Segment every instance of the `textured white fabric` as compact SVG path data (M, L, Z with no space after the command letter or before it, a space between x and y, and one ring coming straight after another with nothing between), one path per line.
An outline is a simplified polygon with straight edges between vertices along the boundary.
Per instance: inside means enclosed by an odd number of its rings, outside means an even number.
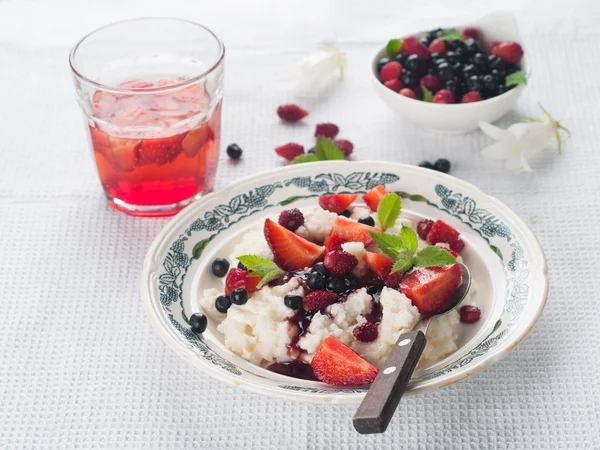
M598 147L600 48L600 8L595 0L503 1L432 0L427 2L355 1L188 1L0 1L0 429L0 449L318 449L600 449L600 296L597 289L600 209L600 151ZM225 39L227 50L223 143L238 142L245 152L237 165L223 158L217 178L218 188L249 174L281 165L271 148L291 140L309 145L315 122L333 120L356 146L355 157L412 163L444 156L453 160L453 174L500 198L524 218L538 216L531 225L547 252L551 285L547 308L529 338L504 361L465 381L439 391L405 399L385 435L358 436L351 427L352 407L295 404L247 393L203 376L166 348L148 324L140 302L138 276L147 246L167 220L136 219L107 209L81 125L67 63L68 49L80 36L101 25L121 18L164 15L185 17L209 25ZM505 125L519 115L536 115L539 100L574 132L561 157L542 157L535 173L516 177L499 166L483 163L477 152L490 141L480 132L459 136L437 136L400 121L377 99L370 84L368 64L373 53L392 35L476 18L495 7L514 10L520 22L525 48L533 69L531 84ZM304 125L283 127L274 114L277 105L291 100L276 82L296 60L322 42L331 42L348 54L345 82L320 103L305 104L311 112Z

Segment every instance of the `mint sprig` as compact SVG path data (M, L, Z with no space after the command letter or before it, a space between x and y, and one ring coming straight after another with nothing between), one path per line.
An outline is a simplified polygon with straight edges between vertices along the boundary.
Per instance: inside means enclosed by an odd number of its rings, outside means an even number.
M384 231L392 227L395 223L400 214L401 208L401 198L397 194L393 193L389 193L383 197L380 201L377 212L381 227Z
M424 86L421 86L421 87L423 94L423 101L428 102L433 102L433 98L434 96L431 90L430 90Z
M370 232L371 236L379 248L387 255L396 261L390 273L409 270L412 266L423 267L431 267L455 264L457 261L451 254L440 248L435 246L429 246L415 254L418 244L418 239L416 233L410 227L402 226L398 236L382 232Z
M526 74L525 71L520 70L506 76L505 81L505 85L508 87L512 86L525 85L527 84Z
M392 60L400 50L402 46L402 42L398 39L391 39L386 46L386 53L389 59Z
M449 29L444 29L438 36L437 38L443 40L448 41L461 40L463 39L462 32L459 30L455 28L447 28Z
M252 276L257 276L263 278L256 287L261 288L267 283L284 275L286 272L280 268L272 261L253 255L245 255L237 257L237 258L242 264L248 268Z
M296 164L310 162L333 160L341 160L345 159L344 153L340 149L338 144L333 140L321 137L318 137L315 149L315 154L304 154L298 156L291 161L292 164Z

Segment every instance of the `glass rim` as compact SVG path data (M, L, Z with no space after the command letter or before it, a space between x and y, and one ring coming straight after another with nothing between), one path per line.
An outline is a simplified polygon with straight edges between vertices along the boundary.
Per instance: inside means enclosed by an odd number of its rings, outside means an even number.
M72 72L76 78L105 91L120 93L135 93L160 92L187 86L196 82L207 76L218 68L222 64L225 53L225 48L221 39L210 29L196 22L186 19L167 17L145 17L123 20L110 23L91 31L81 38L72 48L69 55L69 64ZM107 28L132 22L149 21L162 20L187 23L203 29L209 33L214 38L218 45L219 51L218 57L215 63L205 71L193 77L185 79L180 82L165 86L145 88L127 88L105 84L92 80L83 74L76 68L75 59L75 55L81 44L91 36Z

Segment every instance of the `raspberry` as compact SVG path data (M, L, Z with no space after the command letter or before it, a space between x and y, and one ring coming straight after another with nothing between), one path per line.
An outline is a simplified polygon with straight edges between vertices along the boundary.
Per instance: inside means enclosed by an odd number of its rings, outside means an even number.
M382 82L385 82L400 77L401 73L402 73L403 67L399 62L395 61L391 61L384 65L379 73L379 77Z
M403 83L398 79L396 78L383 82L386 87L396 92L399 92L403 87Z
M493 50L502 42L499 41L491 41L488 46L487 49L487 53L489 54L493 54Z
M427 74L422 77L420 81L420 85L425 87L434 93L438 91L440 89L441 85L440 80L435 75L429 74Z
M330 123L322 123L316 125L315 137L323 137L327 138L334 139L339 132L339 128L337 125Z
M415 37L410 36L403 39L402 46L402 52L408 55L416 55L420 57L418 58L425 59L429 59L429 51L427 47L426 47Z
M420 238L424 240L426 240L429 232L434 222L432 220L424 219L418 223L417 228L417 233Z
M350 272L355 268L358 263L357 258L353 255L342 250L335 250L326 254L323 262L325 266L331 274L336 276L343 275Z
M296 122L300 120L308 115L307 111L294 104L281 105L277 110L277 114L282 120L290 122Z
M288 161L292 161L296 157L300 155L304 154L304 146L294 143L289 143L275 148L275 152L280 156L288 160Z
M462 100L461 98L461 103L468 103L482 101L483 99L478 91L470 91L463 95Z
M441 220L437 220L431 227L429 232L427 236L427 241L432 244L435 244L441 242L451 244L455 242L459 237L459 233L453 228Z
M343 139L339 139L335 141L338 145L345 156L349 156L353 151L353 144L348 140Z
M398 288L406 272L402 271L398 271L389 274L385 277L384 281L384 285L391 288Z
M461 322L466 323L474 323L479 320L481 316L481 312L479 308L472 306L463 306L460 310L460 318Z
M523 55L523 49L517 42L508 41L500 44L493 49L492 54L500 57L505 63L510 64L515 64L519 62Z
M442 54L445 52L446 48L445 43L443 40L439 39L434 39L431 43L428 48L430 53L438 53Z
M464 241L462 239L458 238L451 242L450 245L451 249L455 252L460 252L464 249L465 245Z
M417 99L417 97L414 91L408 88L404 88L399 91L400 96L401 95L412 99Z
M476 28L472 27L466 27L462 32L462 34L465 39L467 38L478 39L478 31Z
M442 89L435 94L433 99L433 103L444 104L451 104L455 103L455 96L453 92L449 90L445 89Z
M257 286L260 282L262 278L255 276L251 276L249 271L233 268L229 272L226 278L225 285L225 291L226 295L230 295L234 289L239 288L245 289L249 296L258 290Z
M304 224L305 219L302 213L299 209L293 208L294 209L285 210L281 212L278 221L280 225L287 229L291 231L297 230L300 226Z
M305 311L310 312L317 311L322 309L337 301L338 297L336 293L323 290L318 290L312 292L305 296L303 300L303 304Z
M356 326L353 330L353 334L356 339L361 342L371 342L377 339L378 335L378 329L376 324L371 322L364 322L361 324Z

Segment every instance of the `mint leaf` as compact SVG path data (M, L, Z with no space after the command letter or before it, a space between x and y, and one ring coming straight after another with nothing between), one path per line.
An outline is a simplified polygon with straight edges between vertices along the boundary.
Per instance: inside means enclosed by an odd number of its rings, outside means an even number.
M456 259L452 255L446 251L436 246L429 246L424 249L417 254L414 259L414 265L420 267L432 267L448 265L457 263Z
M393 39L388 42L388 43L386 47L386 53L389 59L392 60L396 55L398 53L402 46L402 42L398 39Z
M463 39L462 32L455 28L447 28L449 29L444 29L438 36L437 38L443 40L448 41L461 40Z
M403 241L401 237L397 236L387 233L370 231L369 233L377 245L383 252L389 256L394 259L398 258L401 251L406 249Z
M410 269L413 265L414 261L413 253L406 250L401 250L399 256L397 260L392 268L390 273L394 273L400 271L406 271Z
M527 84L526 75L525 71L520 70L520 71L515 72L506 76L505 83L507 87L514 86L522 85L526 85Z
M423 101L428 102L433 102L433 96L434 98L432 91L431 91L427 88L425 86L421 86L421 87L423 94Z
M380 201L377 212L379 220L381 224L382 229L385 230L393 226L400 214L401 208L401 200L399 196L395 193L391 193L384 196Z
M269 282L285 274L285 271L281 269L272 261L253 255L243 255L236 258L246 266L251 273L252 276L257 276L263 278L257 287L260 288Z
M344 153L340 149L337 143L330 139L319 137L316 144L315 149L315 153L318 160L344 160Z
M304 154L296 157L291 161L291 164L298 164L303 163L314 162L319 161L319 158L314 154Z
M400 235L404 243L406 249L412 254L416 251L418 244L418 239L415 231L411 228L403 225L400 231Z

